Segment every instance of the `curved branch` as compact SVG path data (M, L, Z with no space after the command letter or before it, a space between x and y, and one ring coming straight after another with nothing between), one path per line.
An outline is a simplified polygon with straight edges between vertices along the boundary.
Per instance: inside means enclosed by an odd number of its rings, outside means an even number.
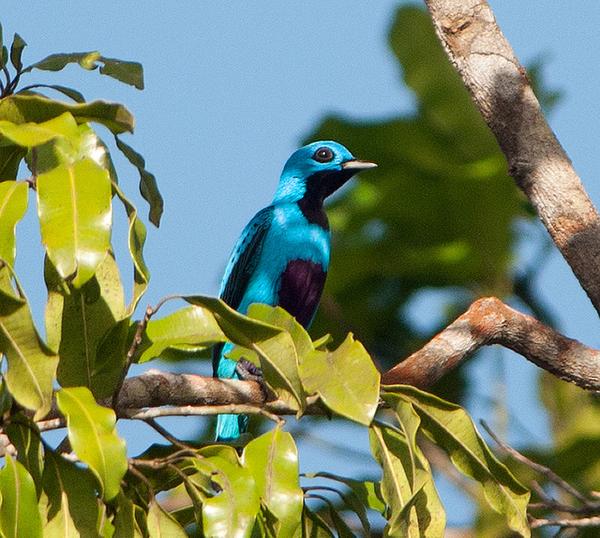
M509 172L535 208L540 218L598 312L600 313L600 280L597 275L600 264L600 217L588 196L567 155L547 123L531 87L525 70L497 25L491 9L485 0L425 0L433 20L437 34L451 60L464 82L482 116L494 134L508 162Z
M600 351L588 347L575 340L565 337L532 317L521 313L509 307L496 297L478 299L468 310L426 344L425 346L382 375L382 382L388 384L402 383L424 388L431 385L481 347L498 343L520 354L533 363L564 380L572 382L585 389L600 391Z

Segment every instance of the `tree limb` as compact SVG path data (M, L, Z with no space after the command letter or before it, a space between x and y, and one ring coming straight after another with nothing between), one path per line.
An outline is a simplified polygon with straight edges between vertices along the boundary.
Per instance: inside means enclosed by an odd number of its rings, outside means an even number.
M567 155L547 123L531 87L525 70L497 25L491 9L485 0L425 0L439 37L448 55L464 82L481 114L495 136L508 162L510 174L526 195L596 309L600 314L600 280L597 275L600 264L600 217L588 196Z
M600 351L588 347L575 340L565 337L532 317L521 313L509 307L497 298L490 297L476 300L468 310L431 340L422 348L382 375L382 382L386 384L402 383L424 388L433 384L482 346L498 344L517 352L533 363L564 380L572 382L587 390L600 391Z

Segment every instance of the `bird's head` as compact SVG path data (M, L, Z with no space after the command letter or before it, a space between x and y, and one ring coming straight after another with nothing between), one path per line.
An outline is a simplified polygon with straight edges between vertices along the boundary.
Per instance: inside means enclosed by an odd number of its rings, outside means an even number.
M300 148L293 153L285 164L273 202L297 201L305 197L313 198L317 201L321 201L334 192L350 179L355 173L378 166L375 163L356 159L346 147L334 141L317 141Z

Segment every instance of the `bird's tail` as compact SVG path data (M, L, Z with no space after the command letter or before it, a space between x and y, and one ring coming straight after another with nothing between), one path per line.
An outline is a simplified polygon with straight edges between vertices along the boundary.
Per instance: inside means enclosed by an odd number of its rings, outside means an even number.
M216 437L216 441L221 442L228 442L233 441L239 438L241 434L247 432L248 422L248 416L244 415L228 414L224 414L217 417ZM228 343L223 347L216 350L217 358L215 362L217 378L230 378L239 379L236 369L237 362L229 359L223 356L233 345Z

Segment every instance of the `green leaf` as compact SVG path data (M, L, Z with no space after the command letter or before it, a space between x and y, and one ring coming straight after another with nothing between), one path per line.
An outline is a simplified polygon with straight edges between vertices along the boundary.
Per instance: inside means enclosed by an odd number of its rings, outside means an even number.
M23 72L28 72L34 69L50 71L59 71L71 63L78 63L82 68L90 70L96 68L96 62L101 56L98 51L89 51L91 52L71 53L58 53L50 55L43 59L27 67Z
M21 220L26 212L28 200L28 187L27 182L5 181L0 184L0 258L10 266L14 266L16 252L15 243L15 230L17 222Z
M323 403L335 413L368 426L371 422L377 409L379 398L379 384L380 376L370 357L360 342L355 340L350 333L343 343L334 351L315 351L306 357L302 358L300 364L300 373L306 392L310 394L318 394Z
M43 343L36 330L29 307L25 299L20 296L14 296L9 270L5 267L0 270L0 351L7 356L8 368L5 378L8 389L12 396L23 406L36 412L34 418L38 420L45 416L50 409L52 400L52 385L55 375L58 359L52 351Z
M249 469L253 476L262 502L276 519L273 531L274 535L282 538L295 536L299 529L303 505L303 493L299 485L298 470L298 453L292 435L277 428L251 441L244 449L242 460L244 466Z
M34 84L27 87L27 90L22 90L18 93L26 94L27 91L37 88L45 88L52 89L61 93L65 95L74 101L78 103L85 103L85 98L82 93L72 88L60 85L52 84Z
M0 146L0 182L16 179L20 163L26 154L27 150L15 145L8 146Z
M42 537L42 523L38 507L35 486L33 480L23 465L7 454L5 458L5 466L0 472L0 490L2 501L0 508L0 528L5 538L19 538L24 537L31 538Z
M73 285L78 288L90 280L110 248L110 237L112 217L111 204L111 185L108 172L88 157L71 165L63 164L52 170L39 175L37 179L38 208L42 239L50 259L61 277L65 279L72 278Z
M92 474L87 470L81 468L47 448L45 458L44 474L42 479L44 491L47 497L47 511L46 516L47 522L44 529L45 536L62 537L80 536L99 537L98 525L101 514L100 508L96 494L97 484Z
M190 306L175 312L161 319L151 319L148 323L141 342L137 351L137 362L142 363L160 356L163 351L178 344L187 344L208 347L215 343L225 341L225 337L214 317L207 309L194 306Z
M102 101L94 101L89 103L73 104L52 100L40 95L24 95L20 94L8 96L0 100L0 120L4 120L19 124L30 122L39 123L52 119L66 112L71 113L78 123L96 122L102 124L115 134L126 132L133 132L134 120L130 112L121 104Z
M125 442L119 437L115 427L116 419L114 411L98 405L95 401L89 389L82 387L60 389L56 395L58 407L67 420L68 435L72 448L82 462L87 463L102 484L103 496L107 501L113 498L120 492L120 482L127 470L127 463Z
M196 465L200 471L209 476L217 488L212 496L207 496L196 490L202 497L202 520L204 535L213 537L234 538L250 537L260 506L260 500L253 475L245 468L219 456L215 456L195 461Z
M143 257L143 249L146 238L146 228L143 222L138 218L136 208L125 196L113 179L112 184L113 190L124 205L128 218L129 222L128 243L129 251L134 267L134 274L133 297L127 309L127 316L132 315L139 301L145 292L150 278L150 274Z
M333 534L323 519L317 514L305 507L302 516L302 538L333 538Z
M127 336L127 328L120 338L118 332L112 334L110 343L117 352L116 357L110 353L110 348L99 349L105 336L114 329L125 314L124 294L117 265L112 254L108 254L98 267L95 275L84 285L78 289L64 283L51 263L46 258L45 269L45 278L48 291L48 300L45 314L46 328L49 344L59 352L58 381L63 386L85 386L91 389L97 397L109 396L113 384L106 381L107 370L115 370L117 379L123 365L125 355L121 354L121 360L115 360L119 355L119 345Z
M397 385L385 387L385 397L387 401L400 399L410 403L421 418L421 429L441 448L446 451L457 469L481 484L486 498L494 510L505 515L507 523L510 529L527 538L530 534L526 512L530 492L517 481L507 468L495 456L480 436L467 413L461 407L409 386Z
M77 124L74 118L68 111L58 116L47 121L39 123L34 122L20 123L16 123L6 120L0 120L0 135L20 146L30 148L41 145L57 137L62 136L70 137L77 136Z
M143 66L140 63L131 61L126 61L105 57L101 57L100 60L104 65L100 67L100 73L111 77L122 82L132 86L139 90L144 90Z
M9 423L5 422L4 431L17 451L17 459L25 468L32 478L36 487L36 493L38 496L41 488L41 481L43 466L43 453L41 445L41 434L36 424L22 412L11 415Z
M134 166L138 169L140 177L139 189L142 196L148 203L150 207L149 216L149 220L158 228L164 208L163 199L159 191L155 176L146 170L144 158L130 146L124 142L119 137L115 137L116 144L118 148L130 162Z
M63 53L53 54L36 63L26 68L24 72L30 71L34 69L50 71L58 71L70 64L76 63L85 69L90 70L96 69L99 63L103 64L100 68L100 73L135 87L140 90L144 88L143 75L143 69L141 64L137 62L127 61L104 57L97 51L89 51L91 52L71 53Z
M152 501L149 506L147 518L148 532L150 538L185 538L187 535L184 530L175 519L162 508L156 501Z
M114 536L117 538L122 536L129 538L142 538L143 535L136 520L136 505L127 497L124 494L120 494L116 500L116 514L114 519L115 531Z
M23 65L21 60L22 56L23 50L27 44L21 37L19 34L15 33L11 46L10 55L11 62L17 71L17 72L21 70Z

